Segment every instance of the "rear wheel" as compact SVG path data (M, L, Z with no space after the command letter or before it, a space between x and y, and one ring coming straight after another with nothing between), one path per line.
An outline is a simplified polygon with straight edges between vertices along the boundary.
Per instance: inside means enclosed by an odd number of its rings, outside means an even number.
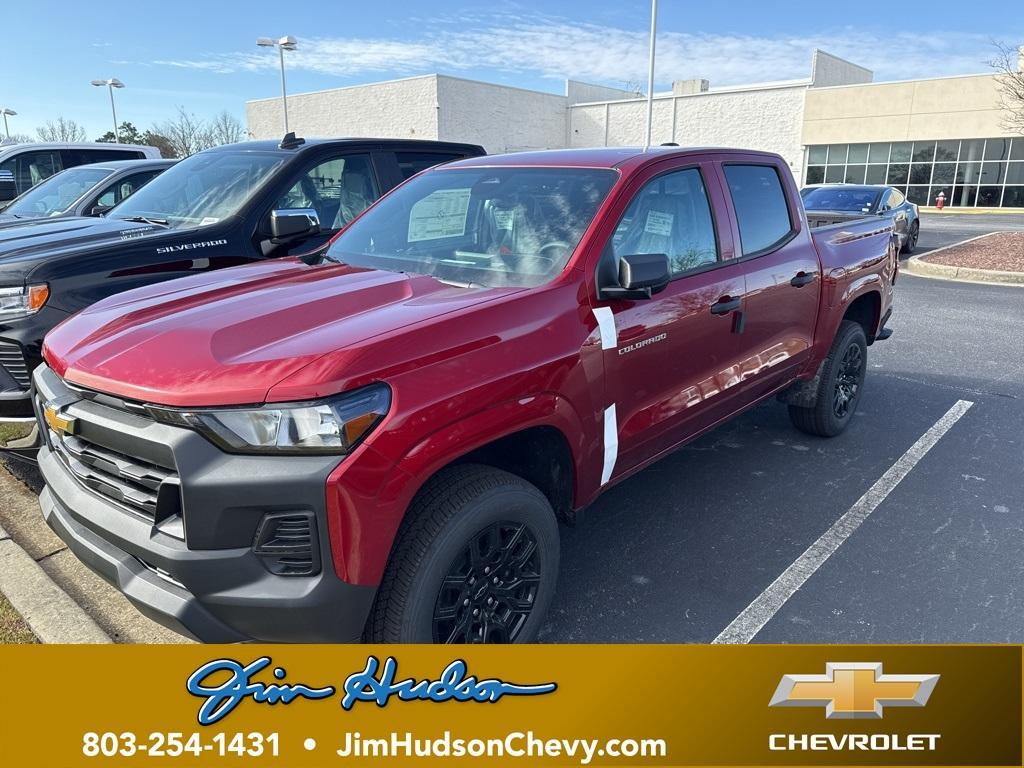
M556 517L546 497L533 485L510 473L480 465L461 465L441 471L419 494L400 533L386 570L365 634L369 642L436 643L513 643L534 641L553 595L559 562L559 535Z
M792 422L797 429L809 434L825 437L833 437L844 431L852 418L861 397L866 373L866 338L862 325L851 321L843 321L824 364L819 380L815 404L809 407L789 405L789 414Z

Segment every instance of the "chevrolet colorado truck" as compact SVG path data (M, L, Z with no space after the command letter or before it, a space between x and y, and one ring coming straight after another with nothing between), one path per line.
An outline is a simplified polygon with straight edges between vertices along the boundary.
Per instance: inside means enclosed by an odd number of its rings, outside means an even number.
M102 298L143 285L240 264L307 251L323 246L340 228L385 191L430 165L484 154L480 146L436 141L373 139L304 140L289 133L282 141L256 141L227 145L201 152L177 163L101 218L77 217L46 220L0 229L0 448L14 449L30 459L34 418L29 397L30 375L39 362L43 336L63 319Z
M734 150L609 148L512 154L457 161L416 175L367 210L316 256L273 260L141 288L96 303L50 332L34 380L34 402L45 442L39 453L43 517L74 553L154 619L203 641L519 642L534 639L554 592L559 561L559 521L570 522L602 493L678 447L770 397L783 399L797 428L815 435L836 436L850 424L862 394L869 345L887 337L898 260L891 225L874 217L810 231L788 166L778 155Z

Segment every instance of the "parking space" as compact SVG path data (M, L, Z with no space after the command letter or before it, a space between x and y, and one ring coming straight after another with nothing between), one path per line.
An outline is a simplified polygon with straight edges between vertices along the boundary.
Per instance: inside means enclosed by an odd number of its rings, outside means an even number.
M756 635L753 642L1020 642L1024 635L1024 458L1024 349L1020 329L1024 316L1024 289L929 280L904 275L898 284L893 338L870 348L868 382L855 422L845 434L833 440L810 438L791 428L784 406L767 402L613 489L588 511L581 526L563 530L563 559L558 594L540 639L546 642L711 642L960 399L974 404ZM52 570L108 631L127 619L124 599L83 568ZM166 632L133 613L131 627L119 639L151 642L171 639ZM29 485L38 488L38 475L30 469L13 467Z

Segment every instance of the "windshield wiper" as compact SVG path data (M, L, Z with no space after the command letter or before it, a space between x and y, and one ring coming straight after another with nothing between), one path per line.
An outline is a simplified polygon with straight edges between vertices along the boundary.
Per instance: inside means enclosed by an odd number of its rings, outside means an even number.
M166 228L170 226L169 220L157 218L152 218L140 215L135 215L137 216L123 217L122 220L131 222L144 223L156 226L161 226Z

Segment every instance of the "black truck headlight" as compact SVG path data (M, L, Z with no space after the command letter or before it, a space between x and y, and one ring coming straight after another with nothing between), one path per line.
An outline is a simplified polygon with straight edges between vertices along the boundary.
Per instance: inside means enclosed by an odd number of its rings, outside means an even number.
M6 287L0 288L0 319L23 317L31 315L39 311L45 304L49 295L49 290L47 284L38 284L18 287Z
M289 404L273 404L252 408L233 408L187 411L150 408L151 412L160 421L192 427L228 452L266 454L345 454L352 450L386 415L391 403L390 389L386 385L376 384L323 401Z

